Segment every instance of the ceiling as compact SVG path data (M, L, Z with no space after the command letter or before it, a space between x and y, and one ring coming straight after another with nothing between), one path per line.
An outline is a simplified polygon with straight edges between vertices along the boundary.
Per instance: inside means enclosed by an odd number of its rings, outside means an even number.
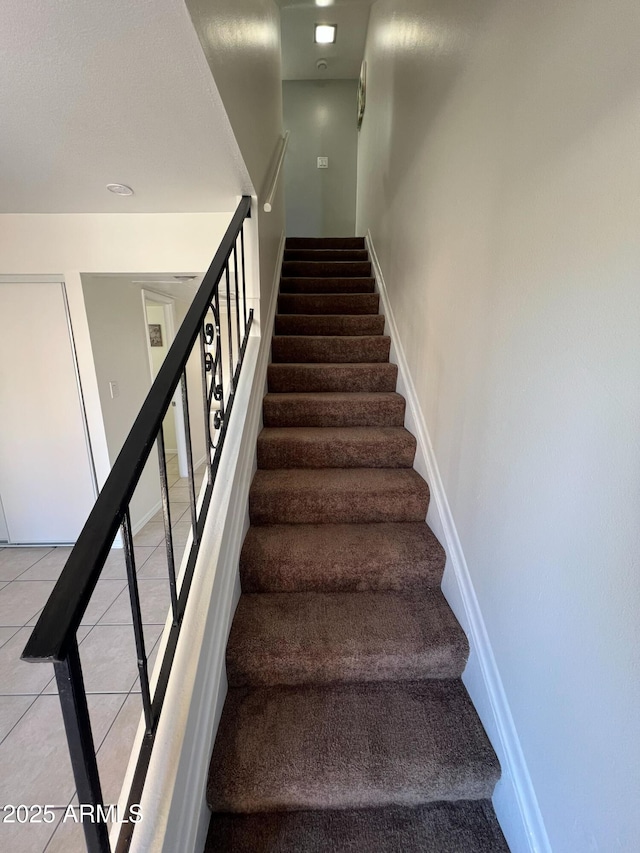
M284 80L319 79L358 79L363 56L370 10L373 0L337 0L329 5L320 5L310 0L280 0L282 36L282 68ZM314 27L316 23L337 24L337 38L335 45L315 45L314 40ZM319 71L315 65L320 58L326 59L328 66L327 71Z
M227 211L234 209L238 194L251 191L250 182L183 0L64 0L3 0L0 33L0 213L167 212ZM122 198L105 191L109 182L129 184L136 191L134 197Z

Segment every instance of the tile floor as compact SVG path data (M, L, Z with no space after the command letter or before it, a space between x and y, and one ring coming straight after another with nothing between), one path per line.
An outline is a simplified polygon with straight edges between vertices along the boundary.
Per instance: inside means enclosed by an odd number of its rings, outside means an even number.
M0 850L15 853L80 853L85 850L82 826L61 820L67 805L75 801L75 791L52 665L21 663L20 655L71 549L65 547L45 548L0 548L0 810L6 805L53 805L54 820L49 823L2 823L7 812L0 812ZM117 802L141 713L141 708L131 613L122 550L112 550L78 632L79 645L105 804ZM134 539L146 647L151 672L170 604L163 522L160 513L149 521ZM180 480L175 456L168 459L175 563L178 568L191 527L186 480ZM198 470L196 483L199 488L204 471Z

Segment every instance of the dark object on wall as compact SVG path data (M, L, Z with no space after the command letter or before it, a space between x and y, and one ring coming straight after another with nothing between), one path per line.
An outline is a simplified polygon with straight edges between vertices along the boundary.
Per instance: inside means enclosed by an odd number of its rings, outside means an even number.
M162 347L163 345L162 327L161 324L148 324L150 345L152 347Z
M361 67L357 97L358 109L357 126L360 131L365 110L366 100L366 60L363 60Z

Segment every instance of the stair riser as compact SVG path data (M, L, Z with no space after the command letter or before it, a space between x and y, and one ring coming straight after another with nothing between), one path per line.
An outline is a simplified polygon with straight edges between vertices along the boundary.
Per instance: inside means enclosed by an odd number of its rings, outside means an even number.
M310 249L365 249L365 239L362 237L335 237L313 238L300 238L290 237L286 239L285 250Z
M287 294L281 293L278 299L278 311L279 315L371 315L379 314L379 295L359 293L351 294Z
M394 392L397 384L397 365L381 364L343 365L326 365L270 364L268 368L268 387L270 392L281 393L310 392Z
M272 341L272 360L276 363L380 363L388 361L390 350L390 337L379 335L370 337L316 337L308 336L274 337Z
M378 591L418 592L440 586L446 558L443 548L425 524L393 525L374 524L357 526L335 525L328 529L322 526L253 527L249 530L241 551L240 572L243 592L355 592Z
M292 396L285 401L281 401L266 397L263 404L263 413L264 425L268 427L307 426L323 427L328 426L400 426L404 425L405 403L401 397L391 400L381 401L378 405L370 402L347 401L330 405L324 401L297 401Z
M412 592L428 590L440 586L446 558L443 548L426 524L373 524L354 527L335 525L328 529L320 525L305 527L252 527L246 536L240 556L240 575L243 592L354 592L383 591Z
M435 803L412 808L392 806L380 809L354 810L327 810L311 812L275 812L242 815L220 814L212 816L204 853L275 853L272 839L277 839L277 853L323 853L327 851L374 851L380 853L413 853L453 851L452 842L455 838L455 853L510 853L501 831L490 802L481 800L452 803Z
M250 492L249 507L251 524L310 524L404 522L417 522L425 520L429 502L428 488L426 493L410 490L383 491L379 492L362 490L355 487L353 491L343 490L338 493L285 489L263 493Z
M338 657L319 666L316 657L305 657L302 650L293 665L261 656L258 650L251 660L239 661L228 655L226 664L229 687L275 687L280 685L293 686L298 685L408 681L426 679L439 679L460 678L466 665L466 655L460 654L456 647L435 647L428 652L408 659L402 652L364 659L345 653L343 657Z
M397 439L367 440L355 442L341 441L332 437L326 440L298 441L294 438L269 438L259 437L257 450L258 468L262 469L333 468L411 468L415 455L415 440L407 433Z
M371 262L330 262L284 261L282 267L282 277L312 277L316 278L325 277L371 277Z
M293 274L286 278L283 273L280 283L281 294L372 294L375 289L375 280L370 277L346 277L342 278L314 277L300 277Z
M285 249L284 256L284 261L327 262L368 262L368 251L355 249L296 249L298 250Z
M385 318L380 315L341 316L297 315L278 315L275 319L275 335L346 336L382 336L384 331Z

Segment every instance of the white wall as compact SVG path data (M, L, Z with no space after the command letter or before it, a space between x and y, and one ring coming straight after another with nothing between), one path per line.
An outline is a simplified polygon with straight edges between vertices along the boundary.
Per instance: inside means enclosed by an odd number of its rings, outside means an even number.
M206 214L74 214L0 215L0 274L60 274L65 281L97 477L99 487L103 486L110 469L110 460L87 320L80 273L154 273L171 274L200 273L207 269L231 218L231 212Z
M257 222L259 234L259 253L261 320L265 320L269 303L281 236L284 229L284 208L283 183L281 178L271 213L265 214L262 205L269 190L282 136L282 108L280 30L280 12L273 0L218 0L214 5L207 0L185 0L219 92L258 199ZM255 227L255 220L246 224L250 234Z
M371 230L412 377L553 852L636 850L640 833L640 669L639 660L640 446L637 439L640 420L640 252L639 159L640 117L640 5L634 0L515 3L504 0L379 0L373 5L367 43L368 93L358 155L358 234Z
M285 80L282 85L283 95L284 124L290 135L285 164L286 220L287 236L353 236L355 232L356 175L358 133L357 128L357 80ZM317 156L328 156L329 169L317 169Z

